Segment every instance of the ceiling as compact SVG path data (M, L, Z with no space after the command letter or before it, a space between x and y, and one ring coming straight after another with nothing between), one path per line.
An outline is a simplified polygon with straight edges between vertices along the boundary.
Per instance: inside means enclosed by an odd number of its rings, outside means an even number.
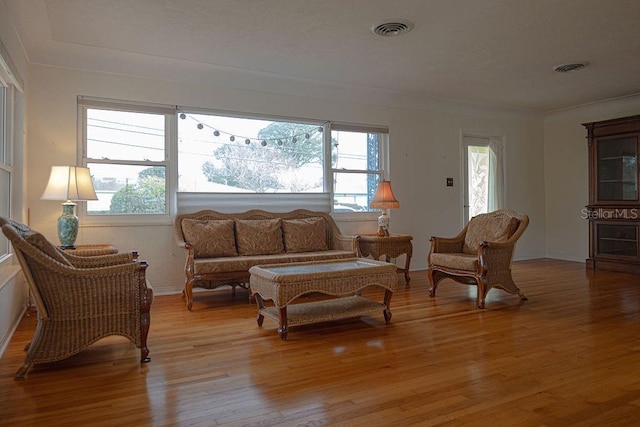
M31 63L160 77L158 69L172 70L174 78L188 79L197 75L233 74L286 81L346 91L357 90L397 96L459 101L546 112L640 93L640 1L634 0L195 0L4 0ZM397 37L382 37L372 33L371 26L387 20L409 19L415 26L411 32ZM554 65L585 60L591 64L581 70L565 73L553 72Z

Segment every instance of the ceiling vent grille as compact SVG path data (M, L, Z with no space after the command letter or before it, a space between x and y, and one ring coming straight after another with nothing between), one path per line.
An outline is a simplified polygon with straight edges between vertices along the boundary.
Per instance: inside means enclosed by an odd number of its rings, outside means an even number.
M581 61L583 62L578 62L558 65L554 67L554 71L562 73L570 72L578 70L587 66L589 63L585 61Z
M376 34L382 36L389 37L401 35L406 33L412 30L414 26L412 22L405 20L389 20L378 24L372 27L372 31Z

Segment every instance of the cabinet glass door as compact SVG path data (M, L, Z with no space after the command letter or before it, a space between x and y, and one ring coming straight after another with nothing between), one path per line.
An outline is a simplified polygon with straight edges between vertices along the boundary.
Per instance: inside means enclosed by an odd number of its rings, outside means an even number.
M601 201L632 201L638 199L638 186L637 141L635 137L624 137L626 138L604 139L598 140L597 153L597 184L598 188L597 199Z
M599 255L606 255L632 257L638 258L638 225L634 224L623 224L625 225L599 223L596 224L597 242L597 251Z

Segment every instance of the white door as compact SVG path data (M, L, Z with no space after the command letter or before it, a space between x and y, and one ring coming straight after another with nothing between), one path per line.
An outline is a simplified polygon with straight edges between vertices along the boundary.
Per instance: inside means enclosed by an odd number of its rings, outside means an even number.
M491 137L463 134L462 140L464 177L463 202L463 224L467 223L469 219L479 214L490 212L504 206L504 186L502 137Z

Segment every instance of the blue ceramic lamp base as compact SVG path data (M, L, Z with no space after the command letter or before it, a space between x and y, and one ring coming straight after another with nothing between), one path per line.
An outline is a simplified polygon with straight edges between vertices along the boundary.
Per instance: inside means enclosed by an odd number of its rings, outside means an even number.
M77 216L75 215L74 210L76 204L70 201L68 201L62 204L63 208L63 214L57 219L57 228L59 240L60 240L62 249L71 249L76 248L74 244L77 236L79 221Z

